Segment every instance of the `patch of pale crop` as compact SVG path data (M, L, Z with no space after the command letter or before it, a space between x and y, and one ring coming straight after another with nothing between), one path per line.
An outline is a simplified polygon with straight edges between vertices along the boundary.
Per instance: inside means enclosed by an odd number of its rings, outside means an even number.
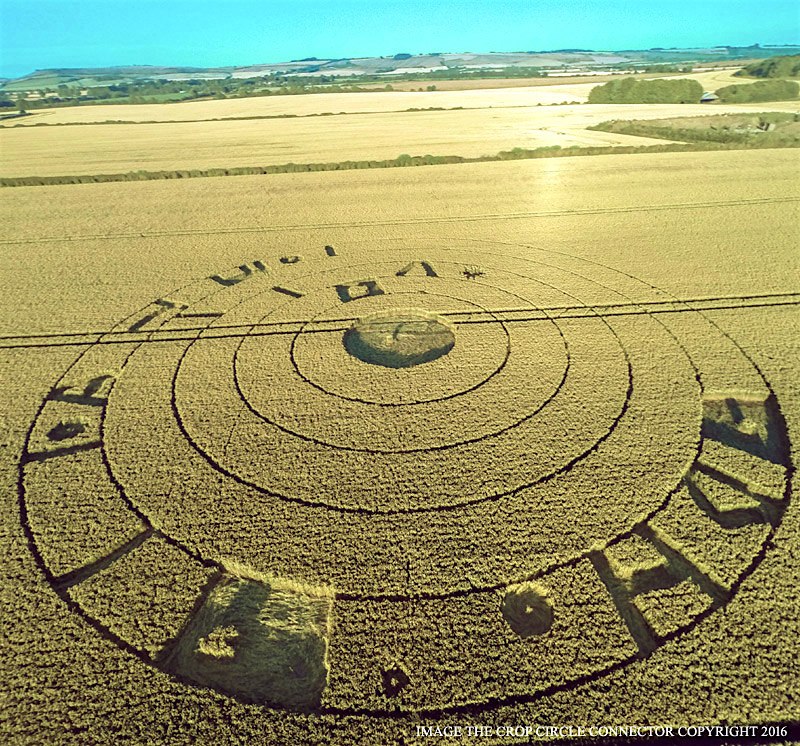
M167 663L169 669L194 683L219 689L250 702L282 705L294 709L308 710L317 707L328 680L327 641L331 608L331 591L326 587L311 595L309 585L301 589L291 584L270 582L259 573L245 571L243 575L223 574L212 587L200 609L182 634Z
M359 319L345 334L343 340L345 347L351 355L365 362L392 368L406 368L434 360L448 353L456 343L453 325L445 319L430 312L413 310L397 310L392 313L379 313Z

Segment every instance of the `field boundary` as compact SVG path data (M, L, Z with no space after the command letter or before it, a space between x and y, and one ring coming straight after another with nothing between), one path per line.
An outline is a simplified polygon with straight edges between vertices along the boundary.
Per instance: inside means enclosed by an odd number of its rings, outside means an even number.
M558 145L527 149L518 147L492 155L472 157L453 155L436 156L432 155L417 156L401 155L394 159L349 161L304 164L290 163L276 165L161 171L140 170L133 172L106 174L7 177L0 178L0 187L43 186L197 178L333 171L364 169L393 168L518 160L559 157L722 150L793 148L800 147L800 141L772 142L754 141L725 143L698 141L686 143L672 143L643 146L571 146L564 148Z

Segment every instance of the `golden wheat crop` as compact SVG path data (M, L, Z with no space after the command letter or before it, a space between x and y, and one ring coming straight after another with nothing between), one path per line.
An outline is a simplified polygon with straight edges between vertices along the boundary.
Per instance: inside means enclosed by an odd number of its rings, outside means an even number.
M458 107L479 108L547 104L586 100L593 83L575 85L423 92L396 91L392 92L342 93L263 97L189 102L176 104L106 105L60 108L40 112L23 121L30 123L100 122L114 120L143 122L150 121L194 121L230 117L283 115L304 116L318 114L391 112L415 108L437 107L450 108Z
M1 176L115 173L131 171L223 168L241 166L395 158L403 153L415 155L460 155L470 157L490 155L519 146L526 147L610 144L649 144L663 141L607 133L587 132L584 127L619 115L619 107L594 108L590 117L580 109L556 117L549 110L525 109L402 112L289 119L70 127L17 128L0 131L3 152ZM662 107L661 116L677 113L677 107Z
M275 116L303 116L323 114L393 112L414 108L497 108L559 104L575 101L585 102L592 87L607 79L599 76L579 82L565 83L543 78L533 81L541 84L494 87L498 83L506 83L514 81L481 81L478 87L475 81L442 81L435 84L443 90L419 92L415 89L428 85L423 82L405 84L397 83L398 90L389 92L380 91L361 93L327 93L293 96L277 96L165 104L149 104L137 105L121 104L58 108L31 112L31 116L12 122L25 125L38 124L88 123L110 121L148 122L155 121L200 121L234 117ZM742 81L733 76L733 70L715 70L680 76L694 78L710 90Z
M4 189L0 361L6 392L0 465L8 668L8 717L0 727L9 742L352 744L426 743L427 728L492 728L484 743L519 743L515 729L549 725L783 725L796 719L800 559L796 471L800 408L797 356L800 256L796 250L798 187L795 151L770 149L466 164L433 168ZM164 158L180 132L213 128L227 160L256 142L235 134L273 126L264 122L130 126L154 159ZM12 130L44 164L42 133L77 139L129 130L116 125ZM508 126L510 111L409 113L403 123L462 120L464 148L476 121ZM148 129L161 126L174 138L157 152ZM108 162L128 164L109 134Z
M586 129L605 121L615 119L648 119L762 111L764 104L708 105L571 105L554 107L515 103L512 96L497 102L487 101L474 108L467 97L459 102L460 109L437 111L358 111L327 117L307 116L226 121L198 121L46 127L7 127L0 129L0 177L114 174L142 171L182 171L299 164L394 159L403 154L476 158L514 149L663 145L671 140ZM770 105L770 111L799 112L796 102L778 102ZM223 116L235 102L220 101L215 116ZM464 97L489 91L464 91L451 94ZM357 94L369 100L393 94ZM56 116L65 110L45 112ZM312 95L286 98L316 98ZM84 107L81 112L102 107Z

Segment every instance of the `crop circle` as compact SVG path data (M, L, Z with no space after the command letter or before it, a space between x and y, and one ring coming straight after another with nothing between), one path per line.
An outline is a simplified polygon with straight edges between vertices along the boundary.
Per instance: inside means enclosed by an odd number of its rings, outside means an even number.
M463 292L442 293L440 288L417 293L401 288L389 295L368 296L349 303L347 309L358 315L354 319L339 320L341 307L327 306L319 310L299 328L293 338L289 355L294 375L313 389L346 401L390 407L424 405L467 394L489 382L506 367L510 353L509 329L487 309L493 298L465 297ZM459 343L421 368L416 366L404 367L402 373L389 366L369 365L350 353L339 334L348 335L360 318L390 315L405 311L410 307L418 313L438 317L458 335ZM563 339L552 324L544 335L544 345L564 366L568 360ZM249 353L261 354L262 339L248 337L243 339L236 354L237 368L240 360L246 365ZM482 315L481 325L457 324L458 319ZM319 331L332 324L328 319L336 320L335 332L329 334Z
M145 307L79 355L40 409L28 438L20 478L26 528L53 589L112 640L183 680L268 707L341 712L446 711L467 702L489 707L540 697L647 656L726 604L759 562L786 505L785 426L768 383L734 341L702 316L632 277L552 252L495 245L407 246L399 243L349 261L337 257L328 265L287 264L287 281L254 272L205 278L180 291L185 302ZM69 499L122 518L107 521L109 551L98 559L93 535L57 535L49 529ZM277 667L236 667L284 644L298 648ZM147 616L148 602L168 598L158 615ZM650 306L670 303L671 314L650 313ZM471 642L469 661L462 655L465 638ZM54 498L52 484L67 486Z

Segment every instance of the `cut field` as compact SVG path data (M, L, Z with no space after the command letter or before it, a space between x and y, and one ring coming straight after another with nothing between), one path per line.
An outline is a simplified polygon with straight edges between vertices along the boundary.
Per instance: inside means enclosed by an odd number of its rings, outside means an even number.
M530 106L586 100L593 83L579 85L561 85L555 86L422 92L385 91L354 93L327 93L261 97L168 104L118 105L103 105L59 108L34 112L31 116L12 122L27 124L47 123L51 124L101 122L112 120L137 122L160 121L203 121L221 118L263 116L328 114L403 111L410 108L442 107L487 108L497 106Z
M394 159L402 154L470 157L491 156L511 148L625 146L664 144L670 141L586 129L608 119L644 119L762 111L764 103L708 107L701 105L659 105L613 104L547 107L518 107L338 115L334 116L175 123L94 125L90 127L21 127L0 130L0 145L3 153L0 176L9 177L105 174L145 171L205 169L368 160ZM780 102L769 105L770 110L799 112L797 102Z
M527 87L572 86L589 84L593 86L619 78L619 74L594 74L590 75L570 74L569 76L551 75L547 77L517 78L470 78L446 80L435 79L427 80L393 80L389 81L394 91L406 91L410 92L424 90L430 85L434 85L437 91L452 91L498 89ZM651 79L657 77L673 77L675 73L633 73L631 77ZM720 69L705 72L713 72L719 75L723 73L730 74L740 67L731 67L729 62ZM747 60L742 60L741 65L748 64ZM363 88L369 88L371 84L365 84ZM692 77L701 74L696 72Z
M438 742L435 729L461 728L463 744L547 743L535 726L572 724L588 729L574 744L615 744L609 726L749 725L795 739L800 695L795 662L800 654L800 515L796 466L800 455L800 279L797 151L777 150L621 155L386 170L3 189L3 291L0 295L0 365L6 392L0 440L0 495L4 663L2 741L14 744L315 744L393 746ZM63 127L38 132L94 133L101 127Z
M404 153L415 155L458 155L470 157L489 155L518 146L527 147L598 144L647 144L637 137L583 131L578 125L572 134L560 126L587 120L580 109L555 118L551 112L537 116L537 109L498 109L387 113L244 121L33 128L20 128L0 132L3 154L1 176L115 173L139 170L199 169L369 159L392 159ZM596 122L612 115L598 112Z
M471 85L434 91L380 91L364 93L326 93L303 95L261 97L165 104L120 105L95 105L34 111L24 118L10 120L2 126L78 123L98 123L110 121L141 122L166 121L203 121L227 118L252 117L300 116L347 113L401 112L413 108L503 108L585 102L592 88L600 82L596 79L555 83L551 80L539 79L546 82L541 85L494 88L491 81L478 81L488 84L475 88L474 81L463 81ZM734 70L712 70L679 77L690 77L698 80L710 90L743 81L733 76ZM427 85L420 82L417 88Z

